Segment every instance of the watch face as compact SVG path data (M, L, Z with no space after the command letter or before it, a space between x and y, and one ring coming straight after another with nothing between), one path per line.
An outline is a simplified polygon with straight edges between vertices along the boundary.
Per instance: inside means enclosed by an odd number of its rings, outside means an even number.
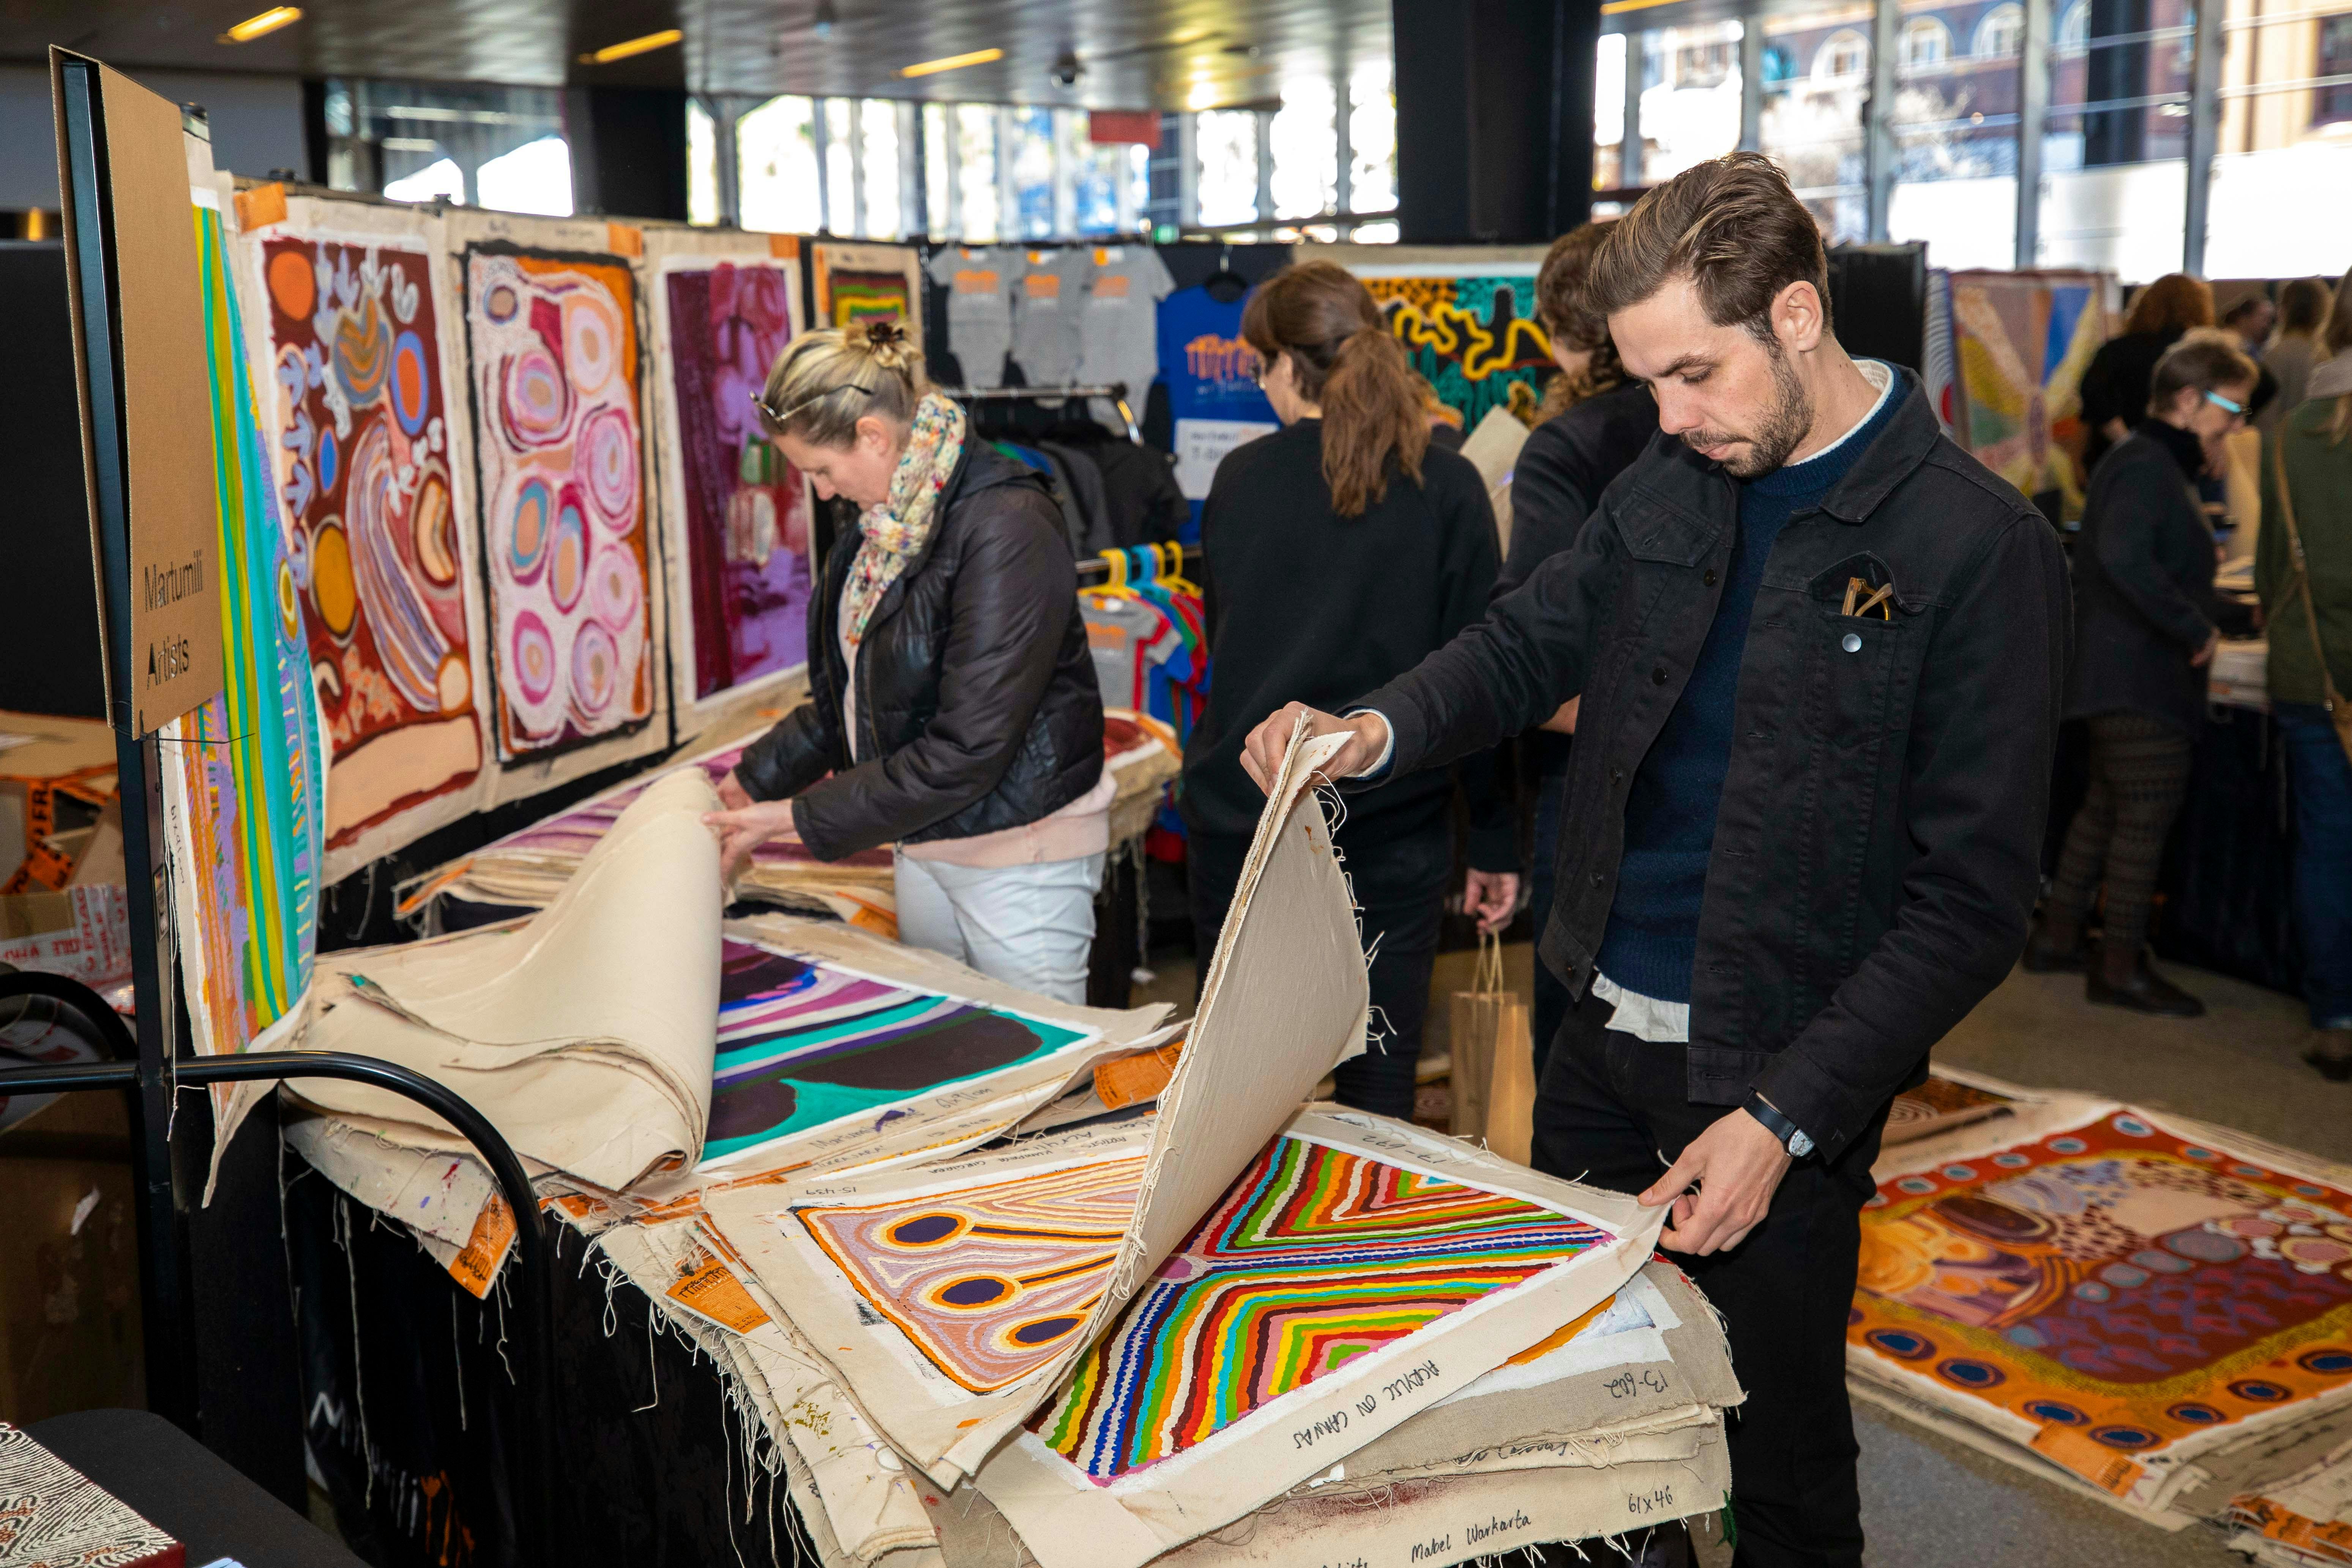
M1787 1151L1792 1157L1801 1158L1811 1153L1814 1147L1812 1140L1802 1130L1793 1131L1788 1141Z

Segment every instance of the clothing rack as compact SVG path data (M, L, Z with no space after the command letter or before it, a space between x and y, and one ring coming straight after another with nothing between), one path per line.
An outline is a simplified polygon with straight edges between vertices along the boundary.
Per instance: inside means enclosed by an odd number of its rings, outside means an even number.
M1101 554L1081 558L1076 564L1077 584L1081 589L1105 586L1110 582L1112 574L1108 563ZM1182 546L1182 572L1186 576L1197 579L1196 574L1204 564L1204 555L1199 545Z
M1124 424L1129 439L1140 446L1142 440L1139 425L1129 405L1128 383L1116 382L1098 384L1052 384L1037 386L982 388L944 387L939 389L944 395L965 403L1034 401L1041 402L1101 398L1113 402Z

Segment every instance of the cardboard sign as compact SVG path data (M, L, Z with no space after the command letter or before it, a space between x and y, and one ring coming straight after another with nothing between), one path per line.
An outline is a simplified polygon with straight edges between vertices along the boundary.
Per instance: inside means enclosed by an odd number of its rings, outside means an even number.
M181 110L103 65L95 68L96 231L87 233L73 194L78 153L68 134L67 71L95 63L56 50L51 55L73 316L86 465L91 467L92 541L100 536L107 503L95 471L120 463L129 546L130 670L107 668L110 716L142 737L224 689L215 465L202 293ZM113 339L120 425L95 417L89 363L92 311ZM83 285L93 251L113 281L112 300L89 300ZM115 432L121 453L100 452L102 432ZM100 582L101 616L119 605Z

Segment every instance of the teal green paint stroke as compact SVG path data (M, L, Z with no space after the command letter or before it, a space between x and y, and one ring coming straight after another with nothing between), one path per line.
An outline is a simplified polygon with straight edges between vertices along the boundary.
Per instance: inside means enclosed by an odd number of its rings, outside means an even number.
M1015 1015L1009 1016L1039 1037L1037 1047L1016 1060L985 1071L943 1080L909 1093L804 1081L786 1076L796 1095L795 1111L784 1121L760 1132L710 1141L704 1149L704 1160L713 1160L855 1116L877 1117L887 1109L930 1093L1032 1063L1088 1037L1087 1033ZM825 1032L827 1038L846 1032L886 1026L879 1018L870 1016L854 1026L844 1026ZM883 1016L893 1017L914 1014L943 998L929 997ZM754 1059L765 1047L754 1045L738 1055Z

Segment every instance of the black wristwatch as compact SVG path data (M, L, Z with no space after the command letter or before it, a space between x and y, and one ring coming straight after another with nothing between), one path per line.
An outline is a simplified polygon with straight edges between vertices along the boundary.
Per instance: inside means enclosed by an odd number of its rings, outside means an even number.
M1764 1099L1760 1092L1751 1090L1742 1108L1771 1131L1792 1158L1801 1159L1812 1152L1815 1146L1811 1138Z

